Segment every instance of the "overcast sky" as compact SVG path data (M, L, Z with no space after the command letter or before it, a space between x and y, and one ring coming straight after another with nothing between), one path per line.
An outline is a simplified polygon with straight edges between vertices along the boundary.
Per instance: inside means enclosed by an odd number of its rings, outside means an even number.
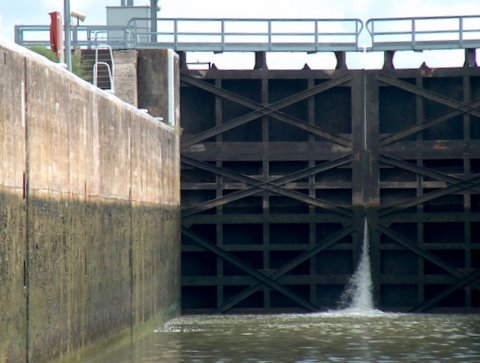
M364 21L377 17L396 17L462 15L480 15L480 0L314 0L158 0L161 7L159 17L207 17L218 18L222 17L289 18L358 18ZM13 27L17 24L49 24L49 12L57 10L63 13L63 0L0 0L0 36L13 41ZM463 63L463 51L458 51L440 55L433 52L425 54L414 54L404 53L395 55L400 66L414 66L425 60L432 66L457 66ZM119 6L122 0L70 0L71 10L86 14L85 25L100 25L106 23L106 6ZM307 62L315 69L323 65L329 63L325 68L334 65L334 57L330 54L309 55L303 54L287 56L294 68ZM355 63L357 68L381 66L383 56L379 54L348 54L347 62ZM269 55L269 62L281 64L282 55ZM134 0L135 5L148 5L150 0ZM222 56L218 55L214 60L217 64L222 62ZM197 55L201 58L205 55Z

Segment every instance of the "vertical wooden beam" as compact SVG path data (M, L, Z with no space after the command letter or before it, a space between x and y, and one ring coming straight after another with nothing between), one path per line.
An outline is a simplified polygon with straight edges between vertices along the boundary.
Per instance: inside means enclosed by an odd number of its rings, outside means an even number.
M381 306L380 265L381 261L380 238L380 234L376 233L378 224L378 209L380 205L380 172L378 158L380 152L379 148L380 132L379 105L379 98L380 88L379 83L376 78L376 72L372 71L364 71L362 85L364 98L362 104L362 110L364 110L365 125L364 138L364 174L362 185L364 189L364 204L367 210L367 214L370 231L370 257L373 287L374 305Z
M477 66L476 55L476 49L474 48L467 48L469 49L465 49L465 56L464 67L475 67Z
M471 144L470 125L471 121L471 117L469 113L465 113L463 116L463 142L464 140L463 161L464 175L467 179L471 177L470 148ZM464 227L464 247L465 268L468 272L472 267L471 228L471 218L465 218ZM471 88L471 79L469 75L463 75L463 101L468 104L472 101ZM472 191L468 189L463 192L464 206L464 215L468 217L471 215L471 199ZM472 290L470 286L466 286L465 288L466 308L472 308ZM476 65L475 58L473 60L473 64ZM472 56L475 57L475 49ZM466 51L466 58L467 56L467 49Z
M337 62L335 69L338 70L347 70L346 57L346 52L344 51L337 51L336 50L335 55Z
M255 52L255 62L254 69L257 70L266 70L268 69L266 56L266 52L262 51L259 51Z
M315 107L315 96L308 98L307 105L308 108L307 115L308 124L315 125L316 108ZM309 244L310 248L317 243L316 238L316 224L311 222L309 225ZM309 191L309 195L314 198L316 197L316 175L310 175L308 179ZM310 300L314 305L318 305L317 291L316 284L312 279L310 283ZM317 271L316 257L311 259L310 258L309 267L310 276L315 276ZM314 87L315 83L315 79L310 77L307 82L307 87L310 88ZM315 142L315 136L309 133L308 137L308 141L312 146ZM316 208L309 204L309 215L314 216L316 212ZM308 162L308 167L311 167L315 166L315 161L311 157Z
M425 302L424 258L417 256L417 300L417 304ZM424 243L424 224L423 211L423 204L418 204L416 208L417 210L417 239L418 243ZM425 119L424 99L420 96L416 94L415 99L415 105L416 125L421 124ZM423 141L423 132L418 132L416 135L416 148L417 152L416 159L417 166L423 167L423 156L421 152ZM419 197L423 196L423 176L417 173L416 178L417 185L416 196ZM423 78L419 72L416 81L416 86L423 88Z
M362 247L362 238L363 222L366 215L366 203L365 186L368 185L365 172L366 168L366 127L364 109L364 76L362 71L358 72L353 71L350 84L351 90L351 116L352 146L353 159L352 162L352 192L353 222L355 229L355 233L353 233L353 246L352 250L353 256L353 264L354 268L358 265Z
M270 212L270 204L269 202L270 194L267 190L262 193L263 219L263 268L266 272L270 271L270 224L268 223ZM270 120L268 116L264 116L262 119L262 172L263 180L265 181L269 180L270 176L269 144L269 124ZM266 77L262 77L261 82L261 101L262 105L269 105L269 79ZM271 289L266 285L263 290L263 300L264 308L268 309L271 307L271 303L270 299Z
M394 65L394 59L395 51L385 51L384 54L384 62L383 69L386 70L392 70L395 68Z
M224 260L220 256L216 256L217 274L217 307L223 305L224 301ZM218 206L216 209L216 213L219 217L220 223L216 223L216 232L217 244L221 249L224 241L223 234L223 206ZM215 127L220 126L223 122L223 103L222 98L215 94ZM220 175L216 174L216 198L219 198L223 196L224 184L224 178ZM215 86L221 88L223 83L221 78L215 78ZM223 142L223 135L220 134L215 137L216 142ZM216 166L220 168L223 166L223 161L216 159Z

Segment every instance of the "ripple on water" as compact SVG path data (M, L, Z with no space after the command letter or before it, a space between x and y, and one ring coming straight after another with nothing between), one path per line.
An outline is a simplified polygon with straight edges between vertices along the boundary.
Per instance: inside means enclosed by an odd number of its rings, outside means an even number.
M480 316L391 314L376 311L365 314L348 311L335 311L326 313L244 316L187 316L174 319L158 329L148 339L133 346L131 351L122 352L113 357L96 362L134 363L151 361L172 363L235 362L296 362L300 363L317 362L449 362L476 363L480 362ZM127 357L135 357L133 361Z

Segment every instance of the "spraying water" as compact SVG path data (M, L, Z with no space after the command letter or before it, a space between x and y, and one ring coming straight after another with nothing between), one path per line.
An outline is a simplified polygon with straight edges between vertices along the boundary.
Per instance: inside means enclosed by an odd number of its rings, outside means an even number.
M355 312L368 312L374 310L373 302L372 285L369 250L369 239L367 218L364 222L363 239L363 243L361 255L359 263L355 272L348 283L346 288L340 299L340 305L348 311Z

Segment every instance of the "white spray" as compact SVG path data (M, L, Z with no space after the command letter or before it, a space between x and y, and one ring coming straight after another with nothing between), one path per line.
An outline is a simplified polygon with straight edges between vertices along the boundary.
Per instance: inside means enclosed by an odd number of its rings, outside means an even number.
M363 239L363 243L361 255L359 263L355 272L349 281L344 292L343 293L340 300L340 305L349 311L360 312L366 312L374 310L373 302L371 270L370 267L369 244L368 224L366 218L364 222Z

